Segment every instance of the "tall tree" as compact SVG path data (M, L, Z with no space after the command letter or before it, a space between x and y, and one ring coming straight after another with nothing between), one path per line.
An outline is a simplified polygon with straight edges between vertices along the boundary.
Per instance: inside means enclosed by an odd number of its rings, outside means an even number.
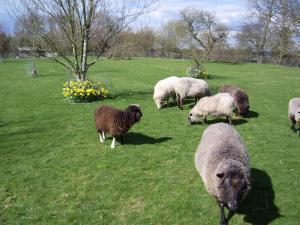
M248 0L249 2L250 7L252 11L252 15L256 21L256 22L252 23L248 23L246 27L248 27L248 28L252 26L252 30L259 28L259 33L256 37L256 45L257 63L263 63L263 59L267 44L268 38L269 33L270 35L270 29L272 22L272 21L277 14L279 10L279 0Z
M0 57L2 61L2 57L9 54L10 50L10 38L6 33L2 26L0 24Z
M34 43L36 47L52 54L48 58L62 65L70 70L77 80L84 81L90 67L100 60L103 53L113 46L113 38L141 15L148 12L153 9L158 0L64 0L22 0L25 13L25 17L33 19L32 26L27 26L28 32L33 34ZM90 45L93 38L98 40L96 56L92 59L88 60L89 56ZM67 49L71 50L72 57L69 56ZM58 57L53 57L56 53Z
M215 18L211 13L204 11L190 8L186 8L180 12L181 18L185 26L187 31L195 41L200 48L204 51L204 55L202 60L210 60L210 55L212 51L218 42L227 37L227 31L226 27L222 24L217 22ZM199 58L194 61L200 66Z

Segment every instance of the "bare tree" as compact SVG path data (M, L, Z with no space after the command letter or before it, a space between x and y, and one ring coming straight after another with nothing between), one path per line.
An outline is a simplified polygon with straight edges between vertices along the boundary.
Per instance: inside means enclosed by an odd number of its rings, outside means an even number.
M252 11L252 16L255 17L256 22L250 23L249 23L245 26L249 29L252 25L252 30L255 31L255 29L259 29L259 32L256 31L255 39L257 59L257 63L263 63L263 59L267 44L268 38L269 33L270 35L270 28L273 20L275 16L279 11L279 0L248 0Z
M270 38L270 46L278 64L282 64L283 58L288 58L289 54L287 50L293 48L295 43L294 42L292 36L292 22L290 18L290 11L289 4L290 0L280 0L278 4L279 4L278 11L272 23L270 30L271 33Z
M289 25L289 30L291 33L292 37L295 41L295 44L292 46L284 46L283 45L282 50L297 57L300 57L300 43L299 45L300 39L300 1L298 0L281 0L282 4L284 7L281 8L281 12L286 14L285 15L285 20Z
M62 65L71 71L75 78L79 80L84 81L90 67L100 60L104 52L111 48L113 43L113 38L141 15L148 12L153 9L158 0L22 0L26 16L34 19L33 26L26 27L34 37L34 43L36 47L52 54L48 54L48 58ZM96 56L88 60L89 56L90 46L92 39L97 40ZM71 50L71 58L66 48Z
M204 11L190 8L186 8L180 12L182 21L184 22L187 31L204 52L204 56L200 58L206 60L210 60L210 55L216 44L227 37L228 33L226 28L223 24L217 23L216 19L211 13ZM199 59L195 59L195 62L200 65Z
M10 38L5 31L1 25L0 26L0 63L2 63L2 57L9 54L10 50Z
M184 23L180 20L170 20L163 24L162 26L156 34L157 38L156 43L157 48L159 48L162 54L169 57L173 54L179 54L183 48L187 48L190 44L191 39L190 35L186 32Z

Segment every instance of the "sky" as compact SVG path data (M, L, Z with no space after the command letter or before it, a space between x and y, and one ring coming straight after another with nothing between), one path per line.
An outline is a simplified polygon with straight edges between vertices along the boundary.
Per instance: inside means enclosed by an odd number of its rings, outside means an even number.
M191 7L195 9L203 10L208 11L214 14L218 20L226 25L230 30L234 31L238 31L243 23L245 15L247 15L247 0L162 0L159 8L155 11L149 14L147 21L150 27L151 26L157 27L171 19L176 19L180 18L179 11L187 7Z
M231 35L232 35L238 31L243 23L245 16L247 13L247 5L246 0L161 0L160 4L157 10L148 14L142 21L144 21L139 24L146 26L152 27L156 29L166 22L171 19L179 19L179 11L187 7L191 7L197 9L209 11L215 14L216 18L221 22L225 24L229 28ZM14 22L13 18L7 13L6 6L7 2L11 1L17 4L19 0L0 0L0 23L3 28L9 33L13 33Z

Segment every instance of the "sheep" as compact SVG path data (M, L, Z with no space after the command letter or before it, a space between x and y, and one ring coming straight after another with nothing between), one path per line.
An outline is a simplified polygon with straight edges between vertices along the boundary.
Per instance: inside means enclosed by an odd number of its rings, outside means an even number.
M232 96L230 94L226 93L218 93L218 94L201 98L188 114L188 120L190 124L194 123L195 122L199 122L204 117L203 122L206 123L206 119L208 115L219 116L226 116L227 120L230 125L232 124L231 117L234 107L234 100Z
M167 101L167 105L168 103L169 97L172 96L175 103L176 99L176 95L174 89L174 82L179 78L175 76L171 76L171 77L166 78L157 82L154 88L154 90L153 99L158 109L161 109L164 102Z
M124 111L115 108L111 106L105 105L96 108L94 115L97 131L98 131L101 144L105 139L105 133L108 133L112 135L113 139L111 144L111 148L115 148L116 137L120 136L121 144L123 144L123 137L133 125L134 123L139 122L142 116L142 113L139 105L135 105L131 104Z
M288 116L292 123L291 129L295 132L297 132L296 125L297 122L299 126L300 124L300 98L294 98L289 101L288 114ZM300 131L299 133L299 138L300 136Z
M250 106L249 105L249 98L246 92L238 87L231 85L224 85L219 88L219 93L229 93L234 99L234 104L237 109L238 116L239 115L245 116L247 114L248 114Z
M174 89L176 94L178 107L182 110L183 108L183 100L188 97L195 97L195 104L201 97L206 96L210 96L210 93L207 82L201 79L198 79L186 77L182 77L174 81Z
M203 181L205 187L208 193L215 197L220 208L221 221L220 225L227 225L228 221L225 216L224 211L224 206L231 211L236 211L240 203L247 195L251 188L250 175L250 165L245 144L236 130L231 126L225 123L218 123L209 126L204 132L195 154L195 165L197 170Z

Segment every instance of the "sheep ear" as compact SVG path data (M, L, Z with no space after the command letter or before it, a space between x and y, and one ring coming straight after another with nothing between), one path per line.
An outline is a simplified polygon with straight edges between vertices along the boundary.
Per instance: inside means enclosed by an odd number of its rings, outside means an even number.
M136 107L140 108L140 105L138 104L131 104L134 106L138 106Z
M221 179L224 177L224 173L219 173L215 175Z

